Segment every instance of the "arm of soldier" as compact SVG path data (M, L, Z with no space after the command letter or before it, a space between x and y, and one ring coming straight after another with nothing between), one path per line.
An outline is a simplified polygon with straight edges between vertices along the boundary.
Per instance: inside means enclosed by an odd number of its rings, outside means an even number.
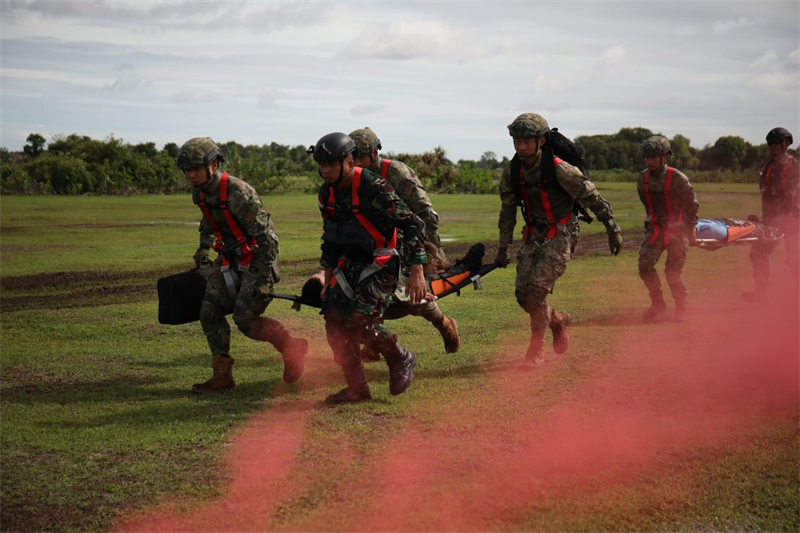
M199 233L199 246L193 257L193 260L197 268L210 268L213 264L213 263L209 256L209 251L216 241L216 236L214 231L204 216L203 217L200 222Z
M637 178L637 193L639 197L641 202L647 211L648 208L646 196L644 190L644 182L646 171L642 171L644 172L640 172Z
M508 256L508 249L513 241L513 234L516 223L517 215L517 208L519 201L517 188L515 184L511 183L509 167L505 167L499 183L499 192L501 203L501 207L498 222L499 235L498 244L498 254L495 262L504 268L508 266L510 260Z
M677 179L675 182L674 191L682 210L684 223L688 231L694 233L694 229L698 221L699 202L698 202L693 188L687 177L683 173L677 172Z
M599 221L605 226L609 241L611 255L618 255L621 250L622 238L620 230L613 217L613 212L610 205L600 194L593 183L584 176L579 168L567 164L560 164L556 170L556 176L563 189L574 198L577 203L582 207L591 209Z
M251 264L257 273L265 274L270 272L279 254L279 241L269 215L255 190L248 184L241 182L241 186L236 188L231 187L229 191L228 207L245 235L255 237L257 247Z

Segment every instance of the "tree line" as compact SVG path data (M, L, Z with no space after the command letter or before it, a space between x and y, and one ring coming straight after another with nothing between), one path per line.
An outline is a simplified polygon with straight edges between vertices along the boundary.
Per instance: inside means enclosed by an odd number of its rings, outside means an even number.
M48 143L41 134L31 133L21 153L14 153L0 147L0 194L51 194L68 195L89 194L114 195L187 193L191 186L174 164L180 146L170 142L159 149L152 143L129 144L112 136L102 141L79 135L56 136ZM223 169L253 185L261 193L279 194L291 190L315 191L319 184L316 165L304 146L286 146L274 142L262 145L244 145L230 141L220 145L226 157ZM673 151L670 164L688 173L692 181L757 181L759 169L770 156L767 144L752 145L739 136L722 136L714 144L699 148L693 147L685 136L679 134L670 139ZM477 160L451 161L443 148L437 147L421 154L391 153L381 155L403 161L416 171L428 191L446 193L491 193L497 191L497 182L509 158L498 159L494 152L487 151ZM646 128L622 128L618 133L575 137L574 141L581 153L594 180L633 181L643 166L640 143L654 133Z

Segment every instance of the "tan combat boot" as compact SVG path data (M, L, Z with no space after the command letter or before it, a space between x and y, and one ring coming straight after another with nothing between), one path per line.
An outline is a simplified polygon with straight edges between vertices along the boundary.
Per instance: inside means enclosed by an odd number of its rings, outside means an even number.
M444 316L442 322L438 323L434 321L434 325L441 334L444 342L446 353L457 353L460 347L460 338L458 332L456 320L450 317Z
M660 289L655 291L650 292L651 304L649 308L643 313L643 319L646 321L654 321L667 311L667 305L663 297L662 291Z
M232 374L232 368L234 361L232 358L219 355L214 355L212 361L213 374L211 378L202 384L194 384L191 389L194 394L205 394L219 392L225 392L234 389L235 383Z
M572 322L568 313L561 313L553 309L552 312L551 321L549 325L553 335L553 349L556 354L563 354L568 350L569 344L569 337L567 333L567 328L570 324Z
M290 384L296 382L302 375L304 371L304 358L308 350L308 342L304 339L289 337L286 342L281 353L284 364L283 381Z

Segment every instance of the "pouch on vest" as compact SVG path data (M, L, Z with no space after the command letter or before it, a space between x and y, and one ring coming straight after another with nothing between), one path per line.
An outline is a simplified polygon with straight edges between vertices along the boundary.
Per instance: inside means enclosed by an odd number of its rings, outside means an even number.
M326 220L324 224L324 229L322 239L327 243L351 255L354 250L360 255L371 257L375 250L375 242L373 238L363 227L359 226L347 225L341 224L334 220Z

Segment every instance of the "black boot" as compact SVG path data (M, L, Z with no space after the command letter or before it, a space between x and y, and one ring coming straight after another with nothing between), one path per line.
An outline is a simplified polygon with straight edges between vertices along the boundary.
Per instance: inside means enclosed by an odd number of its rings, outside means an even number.
M363 363L359 360L355 363L342 367L347 385L347 387L334 394L329 395L325 401L326 404L333 405L352 402L358 402L371 399L371 395L368 387L364 370Z
M666 301L665 303L661 289L650 292L651 304L649 308L643 313L644 320L649 321L656 320L661 315L666 312L667 308Z
M403 347L394 339L385 346L381 346L381 351L389 367L390 379L390 393L393 395L398 395L404 392L411 384L413 380L413 369L416 363L417 357L415 353Z

